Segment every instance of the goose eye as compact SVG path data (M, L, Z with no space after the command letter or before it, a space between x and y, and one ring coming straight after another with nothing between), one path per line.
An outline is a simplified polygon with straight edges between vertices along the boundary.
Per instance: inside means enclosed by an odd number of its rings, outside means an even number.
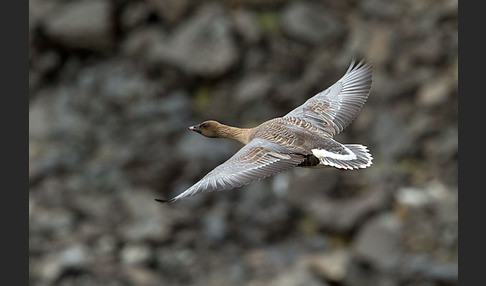
M207 127L207 123L203 123L202 126L203 127Z

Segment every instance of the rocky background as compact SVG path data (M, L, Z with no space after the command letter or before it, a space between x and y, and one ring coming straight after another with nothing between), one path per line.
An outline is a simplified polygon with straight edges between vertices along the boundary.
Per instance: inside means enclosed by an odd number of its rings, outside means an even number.
M30 285L349 285L456 285L458 276L458 181L457 0L392 1L384 0L311 1L259 0L210 1L170 0L81 0L29 0L29 259ZM240 144L219 139L209 139L188 131L186 127L211 118L235 126L251 127L276 116L282 116L341 77L353 58L366 58L374 64L372 93L359 116L337 139L341 142L367 144L374 157L374 164L368 169L354 171L294 169L236 190L206 194L167 206L153 200L177 195L238 150Z

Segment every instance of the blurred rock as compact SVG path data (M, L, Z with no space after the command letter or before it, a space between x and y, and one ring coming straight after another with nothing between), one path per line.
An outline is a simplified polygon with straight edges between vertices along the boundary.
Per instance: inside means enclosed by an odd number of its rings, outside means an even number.
M57 234L65 234L74 227L75 219L74 214L70 211L63 208L51 208L47 209L44 207L36 206L35 211L35 215L32 217L30 222L32 226L31 226L30 230L35 234L41 233L48 234L52 233Z
M415 147L416 148L420 146L414 146L413 142L417 141L418 134L413 133L409 131L412 125L407 123L399 111L383 110L380 113L374 114L375 120L373 120L373 124L369 130L373 134L372 141L378 151L379 150L381 158L384 160L393 160L408 153L409 154L413 152Z
M148 263L151 257L151 253L152 251L148 245L142 244L129 244L124 247L121 251L121 259L124 264L131 265L136 265Z
M281 274L276 276L275 278L270 281L266 283L256 283L251 285L257 285L286 286L326 286L330 285L314 276L311 272L306 269L302 267L295 267Z
M192 121L185 128L184 132L181 136L180 141L176 149L182 158L188 161L194 160L194 159L198 160L199 159L214 165L222 162L230 157L234 154L235 150L230 142L226 141L218 142L218 148L213 148L215 143L215 142L201 136L193 132L190 132L187 128L193 125L198 124L201 122ZM188 168L192 168L189 165Z
M37 28L39 24L47 17L49 17L51 12L56 9L59 4L58 1L53 1L33 0L29 0L29 39L35 32L35 28Z
M48 140L53 140L61 134L66 135L66 141L75 141L82 138L88 131L89 123L78 113L71 109L69 91L70 87L63 86L55 89L48 88L39 92L39 97L30 101L29 118L29 138L33 144L40 144Z
M269 91L271 87L271 81L268 76L260 74L254 74L247 78L242 79L242 80L236 87L234 98L239 102L243 104L248 103L252 103L257 100L265 97Z
M274 194L278 197L283 198L281 197L286 197L290 189L290 186L291 174L284 172L276 174L272 180L272 190Z
M391 51L390 46L392 45L394 37L393 33L385 27L381 25L376 25L371 29L369 37L366 41L367 43L366 54L366 58L373 62L373 66L379 66L389 61Z
M390 200L390 195L384 186L376 186L373 190L369 190L351 198L343 199L315 198L305 207L316 220L321 227L330 230L341 232L348 232L354 229L365 219L370 215L384 208Z
M238 10L233 13L234 28L236 32L243 38L244 42L250 45L256 44L262 37L262 31L261 31L254 13L247 10Z
M443 285L455 285L458 278L458 265L454 263L443 263L431 260L424 256L418 255L410 255L405 257L404 257L398 270L398 275L399 279L406 283L410 283L422 281L432 281L432 283Z
M353 247L355 254L364 259L379 269L390 269L396 266L400 257L401 251L401 247L402 233L403 231L401 222L391 213L382 214L366 223L358 233L355 241Z
M378 270L371 264L366 261L363 261L356 258L353 258L351 262L346 276L343 282L343 285L356 286L366 285L387 286L397 286L401 285L393 272L389 270L387 271L382 271Z
M128 267L124 268L123 274L127 279L130 284L135 285L141 285L143 286L148 285L146 286L157 284L159 283L159 278L157 274L149 269L148 268L140 267L134 266L136 267Z
M440 261L449 261L451 257L457 257L457 247L458 243L457 238L458 231L457 224L458 220L457 197L457 193L449 188L441 182L437 181L431 181L421 187L413 188L407 187L400 190L397 194L395 208L395 212L401 219L406 230L403 235L404 247L404 252L421 252L434 253L434 257Z
M439 135L425 142L423 150L430 158L442 163L447 163L458 155L458 129L456 125L452 124L451 126L442 130Z
M317 255L309 261L309 266L314 272L327 281L331 281L339 283L342 282L345 277L348 270L349 265L350 255L346 250L339 249L331 252Z
M103 235L98 239L96 243L95 250L99 256L109 254L114 254L117 249L117 239L111 235Z
M159 92L164 89L164 82L160 81L156 82L146 77L138 66L133 62L126 60L120 60L115 59L84 68L79 75L78 84L76 87L83 96L80 96L76 102L85 104L91 107L98 104L106 110L112 105L119 106L122 111L133 103L137 103L138 99L152 98L156 97ZM98 111L93 107L92 111ZM75 106L79 108L83 106Z
M249 225L245 229L235 229L243 242L244 241L250 244L258 245L267 240L283 235L288 231L288 227L293 223L293 212L290 206L287 205L280 201L269 204L270 199L265 199L265 195L268 197L271 193L271 191L263 186L259 186L266 190L264 195L262 197L258 198L259 202L244 201L234 208L233 212L238 215L235 220L238 225ZM253 206L257 205L259 209L266 210L263 212L255 212ZM258 192L258 186L251 189L245 191L247 192ZM258 226L253 228L249 226Z
M441 75L428 81L421 86L417 93L417 103L426 106L434 106L438 105L447 101L454 89L456 81L453 74L449 72Z
M444 51L441 46L443 45L443 40L441 34L437 33L430 37L427 37L424 41L420 41L414 48L411 52L416 61L423 63L437 63L441 60L444 55Z
M59 258L61 263L64 267L73 268L82 268L88 266L90 263L91 258L90 251L86 246L82 245L72 245L59 253Z
M155 0L148 0L148 4L162 19L170 24L174 24L180 21L183 16L191 6L190 0L167 0L163 1Z
M233 38L231 20L225 15L223 7L216 4L211 5L206 5L198 10L193 18L179 26L172 34L167 43L161 43L152 50L153 56L158 62L175 65L189 74L205 77L216 77L221 75L231 69L239 59L239 52Z
M30 262L35 265L33 268L34 279L36 275L41 281L47 284L52 283L59 278L63 271L63 266L61 262L54 257L48 257L40 261L34 261Z
M60 44L70 48L85 49L95 51L102 51L113 47L114 41L114 35L112 15L112 7L111 2L99 0L80 1L68 2L59 6L53 11L49 17L45 17L45 21L42 25L47 35Z
M404 13L404 6L403 2L399 1L392 1L392 2L384 0L371 0L367 1L361 2L361 9L369 15L376 17L381 17L391 19L398 17L402 13Z
M226 213L227 215L226 207L221 207L213 209L213 211L205 216L203 222L206 234L210 242L217 244L225 238L229 231L229 227L226 221Z
M402 206L413 207L411 208L418 207L422 207L430 203L431 201L429 194L422 189L410 187L404 187L397 192L396 199L398 204Z
M178 282L172 284L191 284L190 282L195 278L188 276L188 272L194 274L194 271L197 265L198 261L201 257L194 252L194 251L187 248L173 247L166 247L164 248L160 248L156 250L156 262L158 266L163 272L164 276L170 277ZM206 261L203 258L202 261Z
M56 73L62 64L62 60L60 54L54 51L50 50L43 52L36 50L31 43L29 51L31 55L36 54L35 56L31 56L29 62L29 90L34 90L40 87L44 80L50 76Z
M150 67L154 65L154 61L158 61L159 59L158 53L156 50L165 45L168 37L164 31L158 26L154 25L149 25L138 28L135 32L129 34L124 40L121 47L124 54L137 59L139 61Z
M343 36L344 32L343 26L336 16L331 13L324 5L316 3L304 2L293 2L287 6L282 16L282 28L288 35L300 41L310 44L329 44L338 37Z
M127 3L120 15L120 19L121 25L124 29L129 29L134 28L140 26L147 21L150 15L150 6L145 2L138 1L132 2Z
M150 240L159 242L167 240L170 236L171 232L171 221L168 213L164 214L167 210L158 203L154 202L154 198L155 194L151 194L144 190L133 190L129 192L125 191L123 194L123 200L128 212L130 218L127 223L120 226L120 233L126 240L134 242L140 242L146 240Z

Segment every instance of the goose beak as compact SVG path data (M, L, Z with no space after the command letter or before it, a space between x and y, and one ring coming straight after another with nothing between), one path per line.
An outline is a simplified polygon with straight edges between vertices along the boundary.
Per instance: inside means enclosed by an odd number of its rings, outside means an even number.
M190 125L189 130L194 131L198 133L200 133L200 130L198 125L194 125L196 126L191 126Z

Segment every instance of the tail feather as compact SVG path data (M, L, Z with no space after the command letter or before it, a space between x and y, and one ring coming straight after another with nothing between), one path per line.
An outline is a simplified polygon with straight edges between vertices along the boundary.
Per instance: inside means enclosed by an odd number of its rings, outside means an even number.
M350 170L364 168L371 166L373 158L369 152L366 146L361 145L357 144L345 144L344 146L350 150L355 156L342 156L339 159L338 156L323 156L319 158L321 163L321 164L330 166L342 169L348 169Z

